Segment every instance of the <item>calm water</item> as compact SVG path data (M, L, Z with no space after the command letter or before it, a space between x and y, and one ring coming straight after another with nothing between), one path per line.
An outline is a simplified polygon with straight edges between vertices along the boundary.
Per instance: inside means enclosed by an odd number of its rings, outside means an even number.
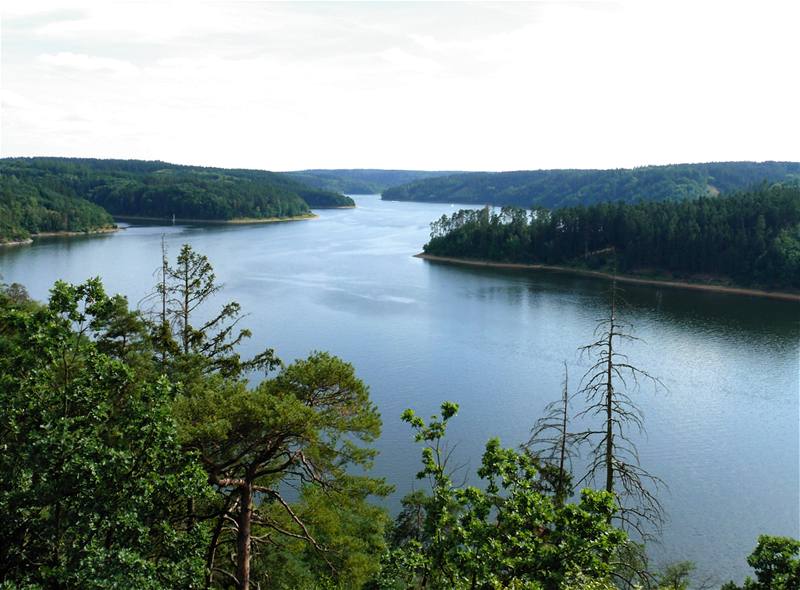
M475 471L485 439L498 435L507 446L521 443L544 405L560 393L563 360L569 364L572 383L577 383L586 366L575 350L590 340L596 319L605 313L605 282L546 273L521 273L443 266L412 258L427 238L429 222L454 209L447 205L381 202L376 196L356 197L358 209L320 211L320 219L304 222L228 227L132 227L111 236L40 240L32 246L0 250L0 270L6 282L23 282L35 298L44 298L57 277L75 282L100 274L109 291L125 293L134 304L152 287L163 233L173 256L184 242L208 256L226 287L223 298L238 300L250 315L244 322L253 329L250 351L269 344L287 361L316 349L329 350L354 364L383 414L384 428L376 470L399 487L390 507L412 486L420 455L399 415L407 406L429 416L443 400L459 401L462 410L451 426L450 441L458 443L456 457ZM670 516L660 546L650 547L656 563L687 559L696 560L702 573L739 581L748 571L745 560L760 533L800 536L799 439L800 306L794 303L629 285L627 315L641 341L626 348L634 363L662 379L668 391L656 393L646 386L636 396L645 413L647 436L638 438L642 464L670 485L660 496Z

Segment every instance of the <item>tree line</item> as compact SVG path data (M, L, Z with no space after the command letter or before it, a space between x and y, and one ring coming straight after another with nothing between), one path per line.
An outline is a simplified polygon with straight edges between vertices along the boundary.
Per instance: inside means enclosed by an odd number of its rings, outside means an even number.
M788 182L800 179L800 162L722 162L713 163L648 166L630 169L594 170L577 170L563 169L491 173L487 172L461 173L432 178L425 178L399 186L391 187L383 192L384 199L504 206L557 208L618 201L629 202L691 199L750 188L763 182Z
M227 220L242 218L290 217L309 213L309 207L353 206L353 200L340 194L307 186L287 176L264 171L181 166L159 162L57 158L16 158L0 160L0 240L14 239L45 231L85 231L112 224L110 215L140 217Z
M304 184L325 190L349 194L378 194L391 187L398 186L422 179L454 174L456 172L438 171L393 170L373 169L311 169L285 173L290 177Z
M530 445L504 449L496 438L487 442L477 474L483 486L456 485L446 438L447 425L458 413L457 403L443 402L440 414L425 421L409 409L401 415L422 447L419 477L430 485L407 496L395 522L376 502L393 491L389 482L369 475L382 419L351 364L322 351L286 364L269 347L246 359L237 350L250 331L240 328L241 307L232 301L209 314L209 299L221 291L210 262L186 244L172 261L165 248L145 310L131 310L124 296L108 296L98 278L79 285L56 282L46 303L32 302L20 284L0 286L0 402L5 414L0 429L0 516L4 542L0 546L0 588L351 588L378 589L523 588L549 590L633 588L688 589L692 564L675 564L661 572L649 572L642 549L631 537L644 521L654 522L648 475L627 454L630 443L620 425L638 426L638 415L623 377L649 377L629 363L619 350L628 336L613 291L607 319L585 352L593 360L578 392L564 394L535 425ZM800 541L764 536L749 559L757 579L745 581L745 590L791 590L800 584ZM575 395L586 397L587 411L604 417L597 426L578 433L569 429ZM575 445L585 442L595 449L588 477L573 474L567 459ZM256 385L249 380L258 372L265 377ZM591 488L596 474L602 483Z
M604 203L586 207L570 207L551 211L540 209L530 211L508 207L499 210L461 210L432 224L431 238L424 248L425 252L435 255L507 262L538 263L686 278L711 276L744 285L774 288L800 288L800 184L765 186L746 192L674 202Z

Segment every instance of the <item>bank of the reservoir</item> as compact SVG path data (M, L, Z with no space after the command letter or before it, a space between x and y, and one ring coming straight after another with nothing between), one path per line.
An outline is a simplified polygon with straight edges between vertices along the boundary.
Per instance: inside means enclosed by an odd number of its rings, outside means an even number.
M761 297L800 302L800 293L793 293L761 290L737 287L652 278L643 278L626 275L616 275L604 272L553 265L513 263L508 263L471 259L438 256L419 252L415 257L435 262L471 266L505 269L528 270L541 270L600 278L607 280L615 279L621 282L646 285L706 291L721 293Z
M301 215L281 217L251 218L237 218L225 220L215 219L183 218L176 217L175 219L162 217L133 216L123 215L114 215L114 218L121 221L140 221L164 223L168 223L173 221L176 223L190 223L224 225L258 224L306 220L318 218L317 214L311 213Z
M116 226L109 226L86 231L64 231L44 232L34 233L28 238L20 240L0 241L0 246L15 246L28 245L33 243L34 239L46 237L64 237L87 236L112 233L122 229Z

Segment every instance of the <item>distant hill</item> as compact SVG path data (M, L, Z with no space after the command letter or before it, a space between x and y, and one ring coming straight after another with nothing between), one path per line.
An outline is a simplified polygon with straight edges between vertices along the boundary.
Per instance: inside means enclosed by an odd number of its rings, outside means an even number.
M0 242L27 240L33 234L49 232L83 232L113 227L114 223L111 215L101 207L81 198L65 194L50 186L45 186L7 174L3 168L0 177Z
M307 185L320 189L350 194L378 194L391 187L400 185L423 179L455 174L459 173L450 171L424 171L402 170L362 169L311 169L284 173L292 178Z
M13 239L44 231L88 231L113 223L109 214L120 216L222 220L249 218L289 217L309 213L309 208L354 206L352 199L343 195L307 186L285 175L265 171L184 166L157 161L83 159L75 158L8 158L0 160L0 240Z
M382 199L473 204L510 205L527 208L534 207L554 208L614 201L632 202L691 199L745 188L764 182L777 182L800 179L800 162L724 162L720 163L686 164L607 170L578 170L564 169L489 173L485 172L457 174L417 180L407 184L386 189L382 195Z
M237 177L249 179L259 182L265 182L298 194L312 208L327 208L354 207L356 202L342 193L346 191L339 191L318 186L312 183L308 183L290 174L248 169L233 169L201 168L201 170L210 170L217 171Z

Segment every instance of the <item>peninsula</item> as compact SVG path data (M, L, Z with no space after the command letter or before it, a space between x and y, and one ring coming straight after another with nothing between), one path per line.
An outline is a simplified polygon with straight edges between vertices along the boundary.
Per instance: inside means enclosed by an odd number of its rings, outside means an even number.
M312 218L311 208L354 207L354 201L345 195L308 186L285 175L258 170L210 168L176 165L158 161L57 158L9 158L0 160L0 243L24 243L33 236L56 232L63 236L113 229L115 218L145 218L151 220L175 220L209 223L245 223L306 219Z

